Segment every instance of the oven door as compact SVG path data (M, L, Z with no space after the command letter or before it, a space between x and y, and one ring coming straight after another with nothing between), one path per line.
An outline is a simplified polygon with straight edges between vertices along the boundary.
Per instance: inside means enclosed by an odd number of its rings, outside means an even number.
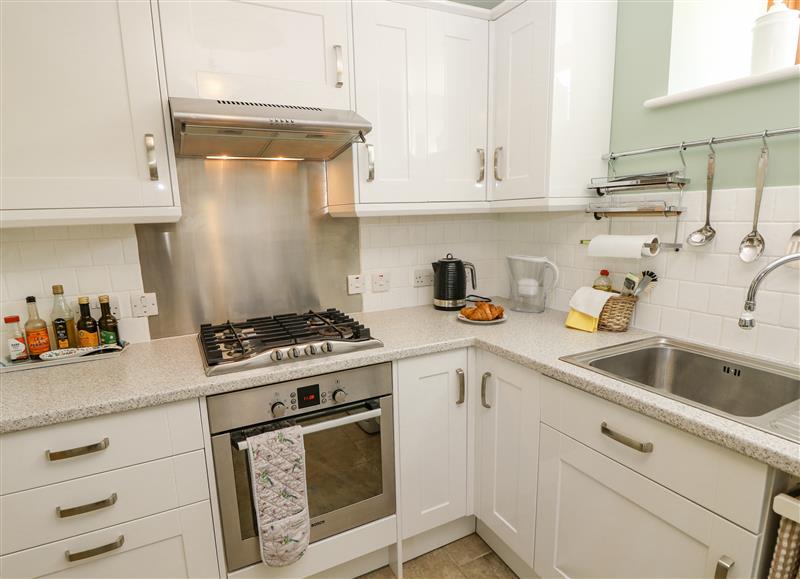
M389 395L304 415L279 422L275 425L297 424L308 430L303 435L306 458L307 493L311 520L311 543L395 513L395 483L392 396ZM223 535L228 571L233 571L260 561L260 548L253 502L247 450L239 450L237 444L245 439L246 431L240 430L212 436L212 446ZM359 421L359 416L366 413L370 417Z

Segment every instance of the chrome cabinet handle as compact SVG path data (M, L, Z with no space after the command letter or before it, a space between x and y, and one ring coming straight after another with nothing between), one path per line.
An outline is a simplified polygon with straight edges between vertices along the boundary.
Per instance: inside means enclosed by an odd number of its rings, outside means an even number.
M726 579L730 570L736 562L727 556L722 556L718 561L716 566L714 575L714 579Z
M499 159L500 153L503 149L503 146L495 147L493 159L493 163L494 177L496 181L500 182L503 180L499 174Z
M653 452L654 447L651 442L645 442L645 443L637 441L625 435L615 431L608 427L607 422L601 422L601 433L606 436L639 452L644 453L649 453Z
M367 151L367 155L368 171L367 181L370 182L374 181L375 175L375 166L374 145L370 144L366 144Z
M479 175L476 183L480 184L484 182L485 178L485 149L481 148L476 148L479 156Z
M339 88L343 87L344 71L343 54L341 45L334 45L334 50L336 54L336 82L335 86Z
M84 446L65 450L57 451L46 450L45 452L46 458L50 461L56 461L76 457L101 451L107 449L110 443L109 438L106 437L99 442Z
M465 400L466 387L465 382L465 373L463 369L460 368L456 370L456 374L459 382L459 396L457 400L456 404L459 405L463 404Z
M147 158L147 164L151 181L157 181L159 180L156 156L155 151L155 143L154 134L145 134L145 146Z
M492 375L491 372L486 372L482 375L481 384L481 403L484 408L490 409L491 405L487 402L486 397L487 384L488 380Z
M120 535L117 539L111 543L97 547L74 553L72 553L68 550L64 553L68 561L72 562L81 560L96 556L118 549L124 545L124 535Z
M56 507L56 515L60 518L64 518L86 513L109 507L115 504L118 498L116 493L112 493L108 498L96 502L68 508Z

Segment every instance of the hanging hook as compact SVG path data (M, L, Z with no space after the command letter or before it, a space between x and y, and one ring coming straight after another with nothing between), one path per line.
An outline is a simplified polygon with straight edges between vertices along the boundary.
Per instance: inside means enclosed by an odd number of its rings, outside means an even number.
M762 151L768 151L768 147L766 139L768 131L769 130L764 130L761 137L762 141Z
M607 173L609 178L613 178L616 177L615 162L615 157L613 152L610 152L607 163Z
M686 162L684 157L685 141L682 141L679 148L679 153L683 168L683 171L685 175L686 169Z
M710 155L716 156L716 152L713 146L713 143L715 139L715 137L711 137L708 142L708 146L710 150Z

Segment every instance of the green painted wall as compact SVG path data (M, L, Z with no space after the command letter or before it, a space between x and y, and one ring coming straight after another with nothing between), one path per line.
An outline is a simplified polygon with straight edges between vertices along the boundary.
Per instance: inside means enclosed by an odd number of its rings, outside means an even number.
M611 149L617 151L705 138L794 126L800 126L800 80L794 79L656 109L647 109L642 105L645 100L666 94L668 85L672 11L672 0L619 0ZM754 185L760 140L718 146L715 188L749 187ZM787 136L769 140L770 156L767 185L800 184L800 136ZM681 167L677 153L645 155L617 162L617 173L622 174L629 171L671 169ZM706 148L687 149L686 155L688 176L692 179L691 189L705 189Z

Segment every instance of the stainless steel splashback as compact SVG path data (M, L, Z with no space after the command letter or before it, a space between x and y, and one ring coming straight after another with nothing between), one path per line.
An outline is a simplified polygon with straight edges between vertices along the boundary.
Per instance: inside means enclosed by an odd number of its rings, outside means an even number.
M321 213L325 194L325 168L322 162L276 162L231 160L177 159L183 218L177 223L136 225L145 292L157 292L159 315L149 318L151 337L156 338L194 333L202 323L244 320L251 317L333 307L349 312L361 310L361 297L346 294L346 275L360 271L358 223L356 219L333 219Z

